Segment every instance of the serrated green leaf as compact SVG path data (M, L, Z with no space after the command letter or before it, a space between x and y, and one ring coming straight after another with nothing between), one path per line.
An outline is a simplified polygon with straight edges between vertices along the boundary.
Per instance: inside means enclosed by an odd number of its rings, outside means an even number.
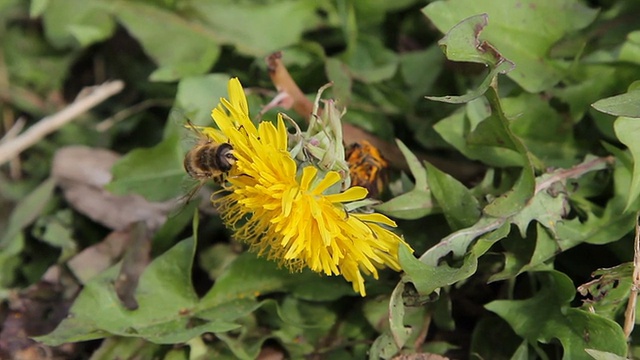
M514 68L514 64L504 57L490 44L480 39L480 34L488 24L488 14L481 14L466 18L457 24L446 33L445 37L438 42L449 60L463 62L473 62L488 65L492 68L496 68L501 64L505 62L511 64L504 69L504 74Z
M456 232L425 253L417 260L407 249L400 249L399 254L400 263L407 276L407 280L414 284L419 293L423 295L429 295L438 288L453 284L470 276L476 271L478 258L485 253L493 244L506 236L509 231L509 226L501 226L499 221L483 219L472 227ZM450 252L453 252L460 264L456 268L444 262L439 264L439 259ZM480 238L467 254L467 248L471 242L480 236ZM460 254L465 254L463 258Z
M566 192L564 190L565 185L560 183L556 183L535 194L529 201L527 205L517 214L512 217L511 222L519 228L522 238L526 238L526 231L529 223L534 220L548 229L553 234L555 234L555 227L557 222L564 217L570 211ZM539 186L550 179L553 179L554 173L542 175L536 179L536 184Z
M630 262L609 268L598 269L591 274L592 280L578 287L578 291L583 297L583 309L594 312L607 318L614 319L626 308L630 294L632 290L633 268L633 264Z
M567 63L549 57L549 49L566 34L586 27L595 19L597 12L574 0L535 0L519 1L513 0L487 3L470 0L456 0L452 1L436 1L426 6L423 11L443 34L468 17L483 13L488 14L489 24L482 33L482 38L498 49L507 58L518 66L507 75L529 92L538 92L549 88L562 79ZM556 18L557 22L549 23L549 18ZM567 15L557 19L559 13ZM523 43L529 44L522 48Z
M118 195L124 195L135 193L143 196L150 201L163 201L178 196L184 191L181 186L186 174L182 164L183 160L179 136L175 135L164 140L152 148L136 149L130 152L119 160L112 168L113 178L111 182L107 184L106 189Z
M542 283L542 289L531 298L524 300L496 300L484 306L489 310L494 312L507 321L518 335L532 342L548 343L557 338L564 348L563 359L588 359L592 358L583 350L589 348L610 352L623 356L626 352L626 339L621 327L613 321L592 313L569 307L575 291L571 280L565 275L557 271L540 272L538 277Z
M402 280L393 290L389 303L389 326L390 336L388 336L384 333L378 338L380 342L379 345L381 352L387 353L389 356L394 354L404 347L404 346L414 330L410 327L406 326L404 322L406 309L403 301L404 283ZM413 257L408 250L401 246L399 252L399 257L404 256ZM389 345L389 338L392 338L393 342Z

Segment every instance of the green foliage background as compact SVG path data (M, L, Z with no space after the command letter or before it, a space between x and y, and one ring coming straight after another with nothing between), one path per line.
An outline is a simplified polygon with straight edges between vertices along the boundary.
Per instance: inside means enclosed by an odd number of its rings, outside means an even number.
M51 0L1 0L0 5L0 107L25 116L30 124L68 104L82 87L122 78L127 89L21 154L23 180L10 180L3 166L0 189L4 204L16 204L12 212L2 210L0 246L0 286L3 297L36 283L51 264L64 264L77 252L100 241L109 232L68 206L49 178L53 153L64 145L79 144L112 149L125 155L112 169L115 178L107 187L115 194L139 193L153 202L169 199L184 193L181 146L171 109L178 109L198 124L210 124L209 112L226 93L226 81L237 75L248 91L252 115L275 95L263 57L283 50L283 60L297 83L310 97L326 82L335 82L329 94L349 108L344 120L388 141L398 140L411 172L393 174L392 190L377 209L399 220L399 230L417 253L401 252L403 275L385 271L379 281L368 280L367 298L359 298L341 278L324 278L308 272L293 275L254 255L235 251L216 217L205 218L192 236L189 212L171 218L152 238L153 260L141 275L135 294L138 309L129 311L116 295L113 285L122 263L85 281L67 317L54 332L37 339L50 346L103 338L86 346L77 358L112 359L154 358L158 359L257 358L263 348L273 348L291 358L388 359L398 354L435 353L457 358L500 359L613 359L640 354L633 333L629 344L621 326L631 285L634 227L640 204L639 127L640 107L640 3L634 0L375 1ZM467 166L484 169L476 178L458 179L415 156L419 153L434 154L460 175ZM100 120L135 107L141 108L102 132L95 129ZM587 296L576 291L599 267L600 282L588 285ZM274 119L275 109L263 117Z

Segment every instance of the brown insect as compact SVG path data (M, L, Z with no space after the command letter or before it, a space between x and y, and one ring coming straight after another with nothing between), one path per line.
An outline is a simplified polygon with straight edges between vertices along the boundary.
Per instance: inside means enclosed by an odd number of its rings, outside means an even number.
M219 143L204 134L188 120L188 125L198 136L198 142L186 153L183 164L186 171L191 178L202 181L213 180L219 183L224 182L224 176L231 170L237 159L233 156L233 147L228 143Z
M369 192L369 196L373 198L377 198L384 188L386 181L386 170L388 166L388 162L383 158L378 149L366 140L362 140L346 147L346 158L349 168L352 186L361 186L367 188Z
M203 133L191 122L187 121L188 128L197 135L197 142L189 149L184 158L183 164L185 170L189 176L199 182L186 196L188 202L191 198L207 181L212 180L219 184L223 185L227 174L230 171L237 160L233 154L233 147L228 143L218 143Z

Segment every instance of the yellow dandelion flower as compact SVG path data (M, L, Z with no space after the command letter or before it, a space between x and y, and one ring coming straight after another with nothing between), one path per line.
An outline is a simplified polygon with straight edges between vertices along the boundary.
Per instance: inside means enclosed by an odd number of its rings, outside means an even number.
M331 189L338 188L342 178L337 171L322 172L314 166L308 165L301 168L291 156L288 147L288 133L281 115L275 125L270 122L262 122L256 127L249 119L247 101L238 79L231 79L229 83L229 100L222 99L220 105L212 111L212 116L220 131L206 128L205 132L218 141L230 142L237 160L227 179L229 193L213 200L227 226L234 229L235 238L250 245L250 250L274 260L294 271L307 267L316 272L328 275L341 275L352 284L355 291L365 296L364 273L378 279L378 269L386 266L399 271L398 249L401 244L408 246L400 237L386 228L396 226L395 222L381 214L347 213L344 204L366 198L367 190L361 187L352 187L340 193L329 193Z

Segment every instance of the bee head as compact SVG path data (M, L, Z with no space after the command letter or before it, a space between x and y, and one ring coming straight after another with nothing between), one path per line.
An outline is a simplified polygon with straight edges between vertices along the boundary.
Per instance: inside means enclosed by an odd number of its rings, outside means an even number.
M219 146L217 153L218 161L220 166L220 170L226 172L230 170L237 160L233 154L233 148L229 143L224 143Z

